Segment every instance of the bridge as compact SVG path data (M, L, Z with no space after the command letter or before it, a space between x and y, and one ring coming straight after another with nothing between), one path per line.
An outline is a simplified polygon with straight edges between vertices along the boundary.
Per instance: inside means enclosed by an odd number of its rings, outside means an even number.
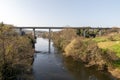
M48 29L49 31L49 38L51 35L50 36L51 32L51 29L82 29L83 31L83 35L85 38L86 34L86 29L88 29L95 30L95 29L99 30L99 35L101 35L101 31L103 30L107 30L112 28L105 28L101 27L103 28L97 27L14 27L15 29L19 29L21 34L22 32L22 30L25 29L32 29L33 31L33 35L35 39L35 30L38 29Z

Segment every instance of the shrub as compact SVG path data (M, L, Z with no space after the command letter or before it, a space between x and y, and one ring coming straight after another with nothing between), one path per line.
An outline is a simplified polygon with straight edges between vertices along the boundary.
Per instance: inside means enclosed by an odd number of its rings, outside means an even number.
M114 53L107 50L103 50L99 48L98 49L97 43L91 40L85 41L84 42L81 38L77 38L73 40L67 45L66 49L65 47L65 51L64 55L68 56L72 56L74 59L79 59L86 63L88 66L99 66L97 67L101 70L106 68L106 66L111 65L113 61L118 59L116 55Z
M53 33L52 39L54 43L54 47L55 46L61 50L64 51L64 48L69 44L72 39L74 39L74 37L78 36L76 35L76 31L73 29L64 29L64 30L57 32Z
M16 71L20 69L19 68L15 68L16 65L19 64L23 65L27 67L29 66L27 65L30 65L32 61L32 57L33 53L32 45L29 38L27 37L29 36L19 36L12 28L12 26L4 24L1 25L0 23L0 64L1 62L0 67L0 75L2 76L0 76L2 80L17 80L14 78L18 77L15 75L17 75Z

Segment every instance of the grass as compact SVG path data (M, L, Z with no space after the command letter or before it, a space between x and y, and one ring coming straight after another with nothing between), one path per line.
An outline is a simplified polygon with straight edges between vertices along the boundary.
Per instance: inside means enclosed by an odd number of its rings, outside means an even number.
M99 48L102 48L107 49L105 48L110 49L111 47L112 46L118 44L117 41L108 41L104 42L99 42L98 44Z
M101 42L114 41L120 41L120 34L115 34L111 33L111 34L105 36L93 38L92 40L98 43Z
M109 41L105 42L99 42L98 44L99 48L112 50L112 51L116 53L117 56L120 57L120 41Z
M120 43L118 44L116 44L110 47L111 50L115 52L116 52L116 54L119 58L120 56Z
M98 43L99 42L104 42L109 40L105 37L95 37L97 38L93 38L93 42L94 41Z
M120 41L107 41L103 42L98 42L99 49L100 48L105 49L108 49L116 53L116 54L120 59ZM120 60L116 61L113 63L114 66L120 69Z
M99 37L92 39L95 41L96 41L100 49L101 48L106 50L107 49L112 51L116 53L116 54L120 59L120 37L119 39L118 35L117 35L110 37L105 37L107 38L103 37ZM120 69L120 60L118 60L113 63L113 64L115 67ZM111 40L111 38L112 38L112 39ZM113 41L112 42L112 40L113 40Z
M120 57L120 35L117 34L112 35L112 37L111 37L111 35L108 35L108 36L97 37L92 39L94 41L97 42L99 48L102 48L102 49L108 49L111 50L116 53L117 56ZM112 39L111 39L112 38Z

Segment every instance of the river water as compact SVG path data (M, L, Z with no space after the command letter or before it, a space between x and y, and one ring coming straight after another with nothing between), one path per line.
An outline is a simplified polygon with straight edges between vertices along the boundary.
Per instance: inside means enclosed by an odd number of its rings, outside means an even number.
M35 53L34 55L33 72L33 73L35 80L116 80L114 79L107 74L103 72L97 71L94 69L86 68L82 63L75 61L71 58L65 58L65 57L61 55L63 54L59 52L53 47L53 43L51 41L51 49L50 47L51 53L49 53L49 47L48 49L49 44L49 40L48 39L38 38L37 39L37 43L35 45L35 49L36 51L40 51L39 53Z

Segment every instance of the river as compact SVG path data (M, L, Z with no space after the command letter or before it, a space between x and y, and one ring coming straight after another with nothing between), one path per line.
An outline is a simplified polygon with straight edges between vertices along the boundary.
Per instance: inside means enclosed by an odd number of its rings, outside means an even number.
M49 44L48 41L49 43L48 39L38 38L37 39L37 43L35 45L35 49L36 51L40 51L39 53L35 53L34 56L33 69L33 73L35 80L116 80L114 79L110 76L107 74L103 72L98 71L92 68L91 69L89 68L84 67L84 65L82 63L75 61L71 58L65 58L65 57L61 55L63 54L59 52L53 47L53 43L51 41L51 49L50 47L51 53L49 53L49 47L48 49Z

